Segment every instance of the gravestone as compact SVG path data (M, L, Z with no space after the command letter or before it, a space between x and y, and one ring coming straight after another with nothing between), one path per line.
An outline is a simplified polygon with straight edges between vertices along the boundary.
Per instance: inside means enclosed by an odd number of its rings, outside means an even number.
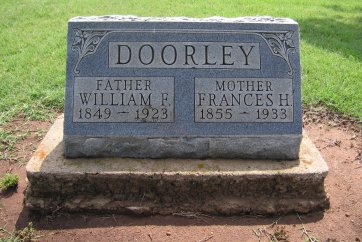
M304 213L328 208L329 201L324 189L324 180L328 172L328 167L316 148L302 131L298 24L290 19L266 17L247 17L231 19L218 17L203 19L179 18L152 18L128 16L102 16L98 17L77 17L69 20L67 60L65 114L57 119L27 165L28 184L25 203L28 208L48 212L60 209L71 212L87 211L141 214L172 214L184 211L231 215L246 214L281 214L295 212Z
M145 158L240 158L297 159L302 135L299 48L299 25L291 19L260 17L227 19L223 18L197 19L181 18L145 18L125 16L104 16L100 17L76 17L69 21L67 60L67 74L64 137L66 157L100 157L107 156Z

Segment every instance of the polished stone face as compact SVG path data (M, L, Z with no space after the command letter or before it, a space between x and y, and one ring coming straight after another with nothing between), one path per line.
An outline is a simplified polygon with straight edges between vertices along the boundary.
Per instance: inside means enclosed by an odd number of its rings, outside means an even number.
M228 149L237 157L237 152L246 153L239 146L252 138L253 144L262 146L257 149L263 151L263 144L258 143L257 137L276 139L287 140L292 137L293 155L285 156L285 148L283 152L284 158L297 156L302 127L301 118L300 68L299 57L299 31L297 23L289 19L276 19L268 17L191 19L183 18L142 18L126 16L105 16L103 17L77 17L69 21L67 60L67 75L64 130L66 150L71 151L70 142L74 147L87 145L92 154L86 154L83 147L81 152L73 152L72 156L91 156L104 155L104 145L110 146L108 138L112 138L112 150L106 152L111 156L128 156L137 157L137 148L147 147L150 138L173 139L172 144L162 141L157 146L161 153L163 147L183 147L178 152L179 157L200 157L197 147L210 147L206 144L215 143L209 139L215 137L218 144ZM128 138L137 139L132 155L120 152ZM165 152L170 158L173 154L172 150ZM228 143L229 138L240 141ZM211 154L203 148L200 153ZM275 147L276 153L280 152L280 148ZM146 153L139 157L147 157Z

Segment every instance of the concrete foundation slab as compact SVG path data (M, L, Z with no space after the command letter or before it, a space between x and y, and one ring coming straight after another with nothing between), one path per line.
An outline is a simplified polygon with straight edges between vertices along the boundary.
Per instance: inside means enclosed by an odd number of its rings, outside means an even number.
M83 158L69 159L64 157L63 132L63 115L55 122L27 165L28 187L26 193L25 203L28 208L47 212L60 208L64 211L75 212L81 211L142 214L170 214L182 211L229 215L244 214L282 214L294 212L305 213L329 208L329 201L324 188L324 180L328 172L328 166L308 137L304 134L300 149L299 159L290 161L219 159L146 159L114 158Z

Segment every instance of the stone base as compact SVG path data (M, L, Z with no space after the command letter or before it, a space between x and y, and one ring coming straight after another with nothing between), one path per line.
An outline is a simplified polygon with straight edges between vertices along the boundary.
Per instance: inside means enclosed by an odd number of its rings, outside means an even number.
M51 128L26 167L29 184L26 193L26 206L31 209L49 212L60 208L64 211L74 212L79 211L90 212L130 213L143 215L150 214L171 214L183 211L230 215L245 214L282 214L294 212L305 213L329 208L329 201L324 189L324 180L328 172L328 167L318 151L306 135L303 136L298 160L286 161L264 160L210 159L201 160L197 159L141 159L119 158L86 158L68 159L64 157L63 132L63 118L59 117Z

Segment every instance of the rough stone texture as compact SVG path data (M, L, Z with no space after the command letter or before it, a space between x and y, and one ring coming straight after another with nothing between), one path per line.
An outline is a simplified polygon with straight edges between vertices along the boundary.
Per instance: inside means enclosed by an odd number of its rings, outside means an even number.
M113 21L117 22L121 21L126 22L210 22L233 23L257 23L286 24L286 23L293 24L297 24L294 20L287 18L277 18L270 16L248 16L244 17L228 18L220 16L216 16L205 18L176 17L141 17L133 15L107 15L105 16L78 16L71 19L70 18L70 22L103 22L101 21L109 22L113 22Z
M184 211L231 215L235 214L281 214L293 212L305 213L324 209L329 207L329 201L324 189L324 180L328 172L327 165L309 138L304 135L301 146L299 159L291 161L218 159L134 159L120 158L68 159L64 157L63 152L62 133L63 117L60 117L52 127L29 162L26 168L29 182L26 194L26 206L31 209L45 211L52 211L59 207L66 211L88 211L97 212L128 213L137 215L160 214L169 214Z
M67 59L64 136L65 152L66 157L98 157L109 156L150 158L217 158L292 159L297 158L302 134L301 112L299 27L295 21L290 19L266 17L252 17L230 18L216 17L201 19L179 17L175 18L160 18L128 16L92 16L74 18L69 21L67 47ZM150 102L142 104L140 94L145 99L150 96ZM216 88L216 84L225 83L226 88ZM126 87L126 80L133 83L133 88ZM129 102L131 94L135 96L135 101ZM116 79L122 88L116 89ZM136 91L137 79L141 87ZM84 102L87 93L89 102ZM237 101L233 103L232 94ZM234 88L239 83L242 87Z
M256 159L285 159L290 160L298 158L299 152L299 145L303 135L271 135L269 136L247 137L243 136L217 137L197 138L199 137L177 138L130 137L94 137L74 136L65 138L66 143L65 152L69 158L84 157L118 157L141 158L147 157L152 158L235 158L242 157Z

